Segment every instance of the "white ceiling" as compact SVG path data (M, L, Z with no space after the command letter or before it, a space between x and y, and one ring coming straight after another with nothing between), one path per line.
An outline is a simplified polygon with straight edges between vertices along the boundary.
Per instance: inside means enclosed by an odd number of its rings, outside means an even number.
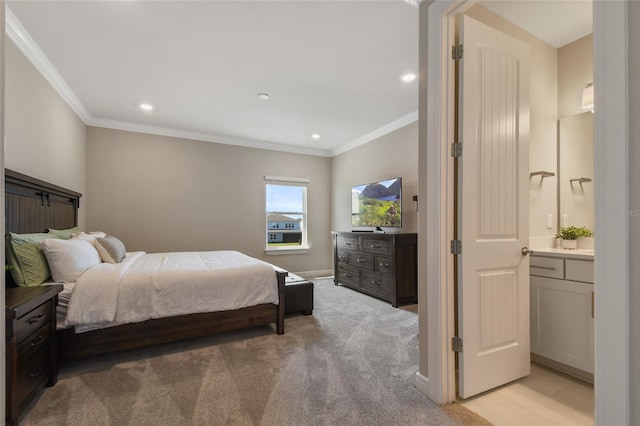
M480 0L483 6L513 23L555 48L559 48L580 38L592 33L592 0Z
M401 0L341 1L92 1L8 1L7 33L63 95L86 124L326 156L340 153L417 119L417 80L406 84L400 77L407 72L418 73L418 9ZM568 32L568 18L562 21L563 39L553 34L549 16L583 16L587 1L482 1L486 6L553 45L582 37L584 30ZM155 106L152 112L143 112L138 106L145 101ZM269 93L268 101L258 100L257 93ZM527 20L535 18L540 20L529 28ZM311 138L313 132L322 135L318 141Z

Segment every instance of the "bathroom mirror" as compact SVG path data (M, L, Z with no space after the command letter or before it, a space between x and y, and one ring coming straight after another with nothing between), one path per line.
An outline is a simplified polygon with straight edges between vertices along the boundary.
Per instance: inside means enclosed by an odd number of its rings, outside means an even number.
M594 150L593 137L593 113L586 112L581 114L566 117L559 120L558 129L558 223L559 227L569 226L586 227L593 230L594 226L594 171L593 154Z

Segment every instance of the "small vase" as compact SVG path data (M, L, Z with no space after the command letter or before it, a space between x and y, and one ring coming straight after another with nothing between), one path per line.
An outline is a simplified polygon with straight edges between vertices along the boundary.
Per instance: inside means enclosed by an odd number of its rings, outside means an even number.
M577 240L570 240L562 239L562 246L563 248L568 250L572 250L577 248Z

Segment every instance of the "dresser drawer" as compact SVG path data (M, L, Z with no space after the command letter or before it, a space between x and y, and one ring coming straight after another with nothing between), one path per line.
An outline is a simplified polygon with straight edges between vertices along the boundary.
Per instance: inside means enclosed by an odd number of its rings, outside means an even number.
M48 303L44 303L16 320L15 321L15 328L16 338L18 343L30 336L34 332L41 328L42 324L49 322L51 319L51 308Z
M375 260L373 255L362 253L354 253L349 256L348 260L348 264L351 266L363 269L374 270L374 264Z
M347 236L339 235L337 238L337 247L340 249L355 250L359 250L359 244L358 237L351 236Z
M530 256L530 275L562 279L564 279L564 259L558 258L534 256Z
M353 286L358 286L359 282L359 275L360 271L358 269L349 267L344 265L338 265L338 274L337 281L340 283Z
M342 249L338 249L337 252L337 259L338 263L348 264L349 260L350 252Z
M381 256L376 256L375 261L375 271L383 273L393 273L394 271L394 267L393 263L390 258Z
M565 275L567 280L577 281L589 283L594 283L594 262L590 261L571 259L567 259L565 265L566 271Z
M390 275L372 272L362 272L360 282L360 288L376 295L387 298L391 296L391 288L393 284L393 279Z
M385 240L373 238L369 238L363 237L361 241L362 251L374 254L389 255L391 250L390 240Z

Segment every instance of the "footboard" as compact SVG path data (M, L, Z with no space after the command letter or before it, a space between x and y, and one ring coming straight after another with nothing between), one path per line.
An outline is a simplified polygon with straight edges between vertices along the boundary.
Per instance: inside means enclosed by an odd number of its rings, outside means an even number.
M73 329L58 330L58 339L59 356L60 360L78 359L110 353L117 352L212 335L226 332L275 323L278 336L284 334L284 315L285 309L284 298L285 278L288 272L276 272L277 277L279 300L278 305L272 304L264 304L228 311L191 314L165 318L153 319L138 323L127 324L76 334Z

